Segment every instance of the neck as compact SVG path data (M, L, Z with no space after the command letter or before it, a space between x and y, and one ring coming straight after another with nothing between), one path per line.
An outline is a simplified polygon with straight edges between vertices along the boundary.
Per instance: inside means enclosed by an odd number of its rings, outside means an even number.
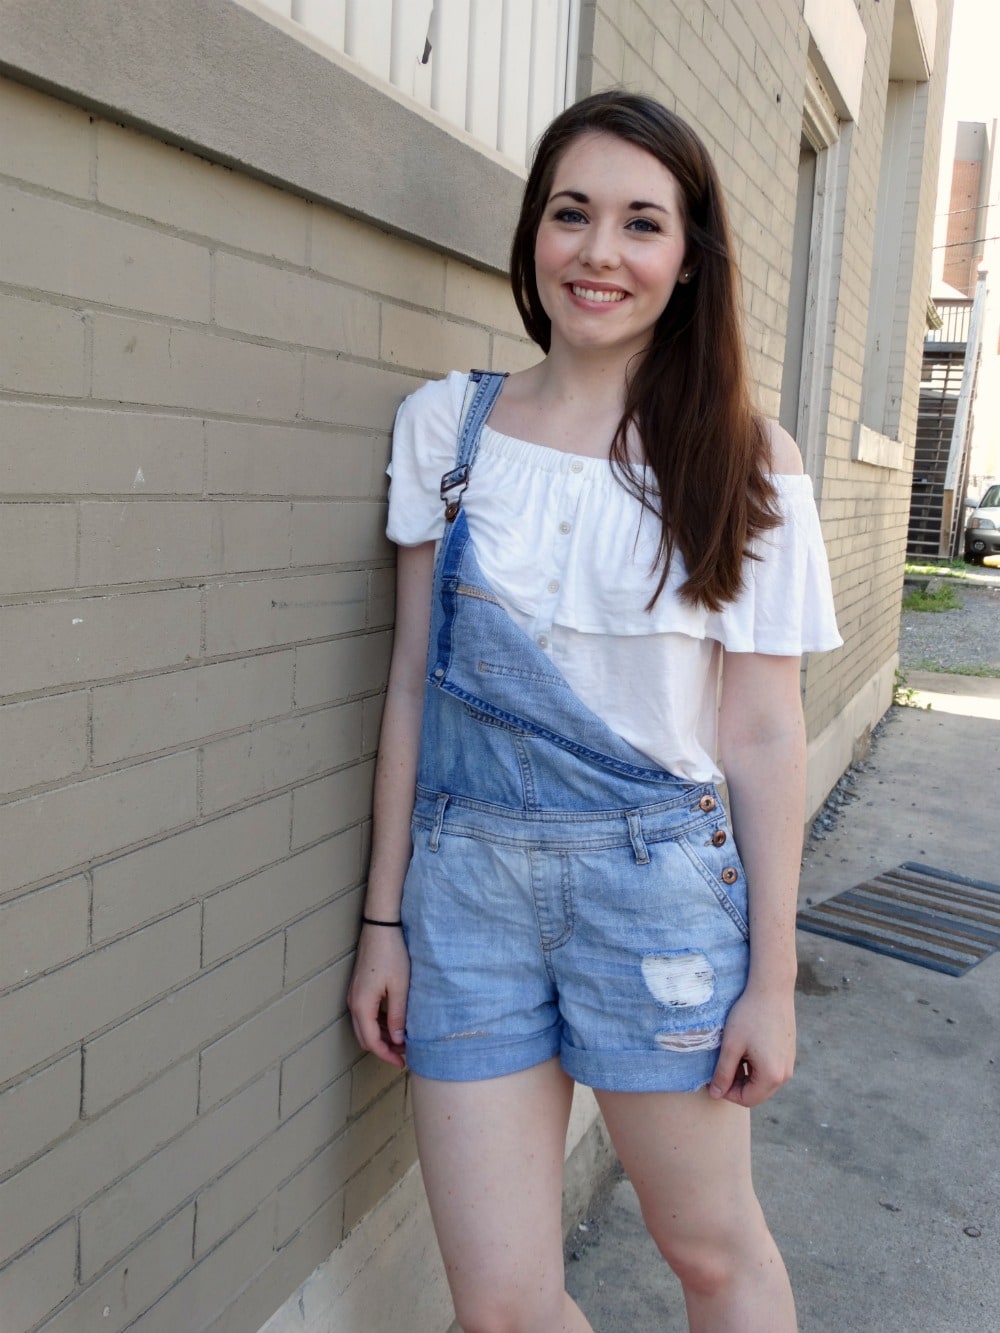
M539 391L553 402L572 402L586 404L596 414L612 413L618 419L624 409L627 374L635 365L634 353L609 353L603 349L591 351L569 348L554 342L547 356L537 367Z

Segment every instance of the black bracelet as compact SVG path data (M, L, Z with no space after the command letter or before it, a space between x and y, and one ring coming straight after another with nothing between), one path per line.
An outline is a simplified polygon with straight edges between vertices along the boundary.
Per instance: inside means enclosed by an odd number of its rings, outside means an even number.
M402 927L402 921L398 920L390 921L374 919L363 914L361 920L364 925L368 925L384 927Z

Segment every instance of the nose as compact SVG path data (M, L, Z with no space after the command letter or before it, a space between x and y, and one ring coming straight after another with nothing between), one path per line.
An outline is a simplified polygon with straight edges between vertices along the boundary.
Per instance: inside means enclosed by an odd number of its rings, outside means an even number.
M589 267L596 269L614 269L620 264L620 249L615 226L594 223L587 229L580 253L580 260Z

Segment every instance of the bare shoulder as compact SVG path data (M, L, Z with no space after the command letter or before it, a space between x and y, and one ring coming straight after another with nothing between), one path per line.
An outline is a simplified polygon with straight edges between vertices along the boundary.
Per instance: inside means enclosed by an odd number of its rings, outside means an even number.
M764 419L761 424L770 447L770 468L773 473L797 475L803 472L802 458L796 443L787 431L774 420Z

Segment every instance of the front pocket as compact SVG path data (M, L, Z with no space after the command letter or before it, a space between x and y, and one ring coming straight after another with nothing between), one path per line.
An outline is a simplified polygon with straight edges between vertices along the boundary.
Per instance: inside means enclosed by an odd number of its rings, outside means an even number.
M745 940L749 940L747 889L745 872L731 835L722 846L715 846L710 841L705 845L695 841L699 834L680 836L678 843L704 883L709 887L720 906L738 929Z

